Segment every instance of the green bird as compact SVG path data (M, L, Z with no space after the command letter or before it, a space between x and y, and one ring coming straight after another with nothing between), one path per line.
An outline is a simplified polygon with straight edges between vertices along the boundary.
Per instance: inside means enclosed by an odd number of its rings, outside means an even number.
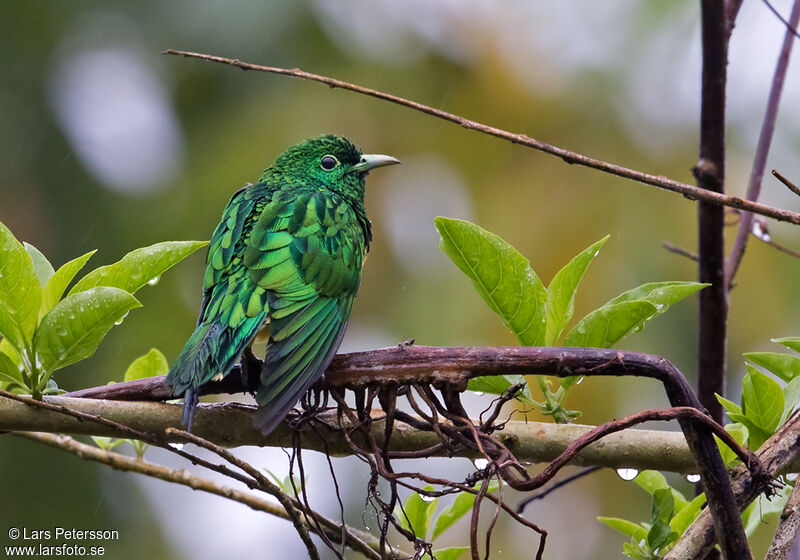
M200 386L226 376L256 339L268 341L255 395L258 407L253 424L266 435L274 429L299 399L323 374L341 343L360 282L363 264L373 235L364 205L365 178L370 170L400 162L391 156L362 154L347 138L326 135L297 144L283 153L264 172L259 181L236 192L229 201L210 241L203 285L203 298L197 326L166 376L175 396L184 395L183 423L191 429Z

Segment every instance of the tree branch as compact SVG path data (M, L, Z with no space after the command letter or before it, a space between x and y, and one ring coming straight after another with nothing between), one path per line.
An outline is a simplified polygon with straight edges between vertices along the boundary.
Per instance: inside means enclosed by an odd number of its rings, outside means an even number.
M212 494L241 503L256 511L260 511L289 521L290 517L282 506L262 499L252 494L195 475L183 469L172 469L82 443L66 435L32 432L13 432L13 435L21 437L72 453L82 459L104 464L115 470L139 473L154 478L188 487L192 489ZM347 546L371 559L380 560L378 553L378 540L370 534L348 527L345 533ZM326 518L322 518L326 536L335 542L342 542L342 528L336 523ZM318 533L318 529L310 524L304 523L308 531Z
M723 410L714 394L724 394L725 366L728 302L725 270L724 209L701 200L698 207L698 260L699 282L712 284L699 293L698 320L698 397L716 421L722 422ZM699 159L694 171L699 187L713 192L724 193L725 169L725 122L726 78L728 35L724 1L720 0L701 0L702 29L702 78Z
M748 200L756 201L759 196L767 161L776 124L779 106L795 36L792 28L796 27L800 21L800 0L795 0L774 73L751 172L746 196ZM753 226L754 215L749 212L743 212L740 217L739 225L733 248L726 264L727 289L730 290L737 271L741 263Z
M666 177L642 172L590 157L540 141L523 134L518 134L470 120L454 114L380 91L298 69L290 69L257 65L214 55L169 49L162 54L176 55L234 66L241 69L265 72L294 77L321 83L333 88L339 88L384 100L454 123L466 129L473 130L561 158L567 163L580 165L641 183L681 194L691 200L700 200L713 204L727 206L756 213L778 220L800 225L800 214L742 199L741 197L729 196L670 179Z
M628 430L606 436L600 445L594 444L581 451L572 463L578 465L595 465L612 468L655 469L689 474L698 472L698 468L681 433L650 430ZM282 447L291 446L292 436L290 429L284 424L266 438L251 425L255 407L233 403L217 404L200 404L193 433L218 444L232 447L246 445ZM595 427L582 425L511 421L497 437L522 461L541 463L553 460L571 444ZM47 397L47 401L79 411L101 416L122 424L135 425L144 431L159 433L180 424L181 406L170 404ZM59 413L33 409L28 405L0 398L0 430L24 430L118 437L131 437L113 428L71 418ZM333 456L349 455L352 451L338 429L333 428L337 422L335 411L330 411L319 418L331 424L331 428L302 428L302 448L323 452L326 445ZM411 428L399 422L393 429L389 452L406 452L426 450L440 442L437 434ZM383 412L375 410L373 414L372 435L381 446L384 442ZM455 454L477 459L479 453L460 449ZM425 456L449 456L453 453L440 449ZM164 441L187 443L181 436L174 435Z
M792 491L781 515L780 521L776 530L772 541L765 557L765 560L786 560L800 530L800 485L795 485Z
M800 452L800 414L795 412L779 430L768 439L756 453L767 475L774 476L787 471ZM664 560L678 560L690 558L703 558L715 545L715 528L708 511L703 511L665 557ZM731 474L733 490L740 509L745 509L764 489L752 478L746 468L739 466Z

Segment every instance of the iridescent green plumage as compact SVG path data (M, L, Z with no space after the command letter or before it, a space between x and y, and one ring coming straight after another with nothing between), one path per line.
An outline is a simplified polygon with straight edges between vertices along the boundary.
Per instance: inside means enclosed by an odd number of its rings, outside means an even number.
M167 378L176 396L185 392L184 422L190 425L199 387L220 375L227 375L258 332L268 328L269 339L256 397L259 407L254 424L265 433L271 432L304 392L322 375L341 342L360 281L362 265L372 237L364 206L364 178L370 169L398 161L387 156L364 155L345 138L329 135L306 141L287 150L264 173L260 181L233 194L211 239L204 282L204 296L197 328L174 363Z

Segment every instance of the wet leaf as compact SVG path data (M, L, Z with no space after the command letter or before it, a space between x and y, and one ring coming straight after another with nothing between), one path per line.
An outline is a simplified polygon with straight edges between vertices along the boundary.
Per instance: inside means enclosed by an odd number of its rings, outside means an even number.
M440 247L451 259L472 281L475 288L490 308L498 314L522 345L537 346L544 344L546 327L546 289L531 267L529 261L501 238L469 222L437 216L435 223L441 236Z
M207 245L208 241L173 241L159 243L135 250L127 254L118 262L95 269L82 278L70 291L70 295L98 286L106 286L119 288L131 294L135 292L146 284L156 282L164 272L197 250Z
M547 289L546 312L547 321L545 343L547 345L555 345L564 329L572 317L574 310L574 300L577 289L587 268L609 237L607 235L576 256L556 274Z
M36 336L36 347L43 371L47 374L93 355L102 340L109 330L131 310L141 305L132 295L118 288L106 287L96 287L69 296L57 304L43 319Z

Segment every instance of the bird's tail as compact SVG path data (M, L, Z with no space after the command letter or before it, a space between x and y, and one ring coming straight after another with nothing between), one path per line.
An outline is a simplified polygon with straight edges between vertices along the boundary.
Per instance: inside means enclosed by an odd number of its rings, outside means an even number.
M171 367L166 380L171 387L174 396L184 395L184 406L182 423L191 431L194 414L198 401L200 387L219 374L227 375L233 367L241 354L250 342L264 318L259 316L254 318L249 318L236 328L232 328L215 320L200 323Z
M182 418L182 424L191 432L194 412L198 402L199 393L198 388L220 372L217 356L221 337L224 330L218 322L200 323L169 370L166 381L170 385L174 396L184 395L184 408Z

